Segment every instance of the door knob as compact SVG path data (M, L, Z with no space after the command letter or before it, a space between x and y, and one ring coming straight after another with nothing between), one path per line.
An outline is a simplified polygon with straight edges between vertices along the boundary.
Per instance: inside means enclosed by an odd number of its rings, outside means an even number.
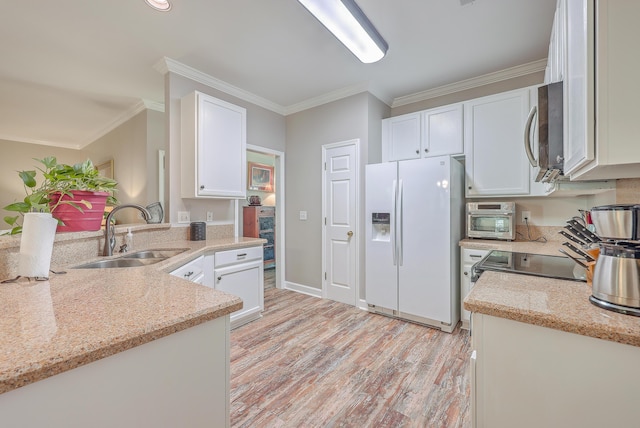
M354 236L353 235L353 231L349 231L348 233L347 231L347 236L350 237Z

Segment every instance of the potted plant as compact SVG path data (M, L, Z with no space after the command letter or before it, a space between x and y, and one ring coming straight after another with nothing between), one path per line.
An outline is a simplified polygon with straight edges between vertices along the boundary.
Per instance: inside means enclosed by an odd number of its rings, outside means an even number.
M12 227L10 234L15 234L23 231L19 219L25 214L31 212L51 213L54 218L58 220L58 232L71 231L91 231L100 229L106 203L118 204L113 194L117 185L116 181L99 175L98 171L90 159L74 165L58 164L55 157L47 157L43 159L34 159L42 164L43 168L36 168L44 175L44 179L39 186L36 179L37 170L18 171L25 188L26 196L22 202L18 202L5 206L5 210L20 213L16 216L8 216L3 219Z

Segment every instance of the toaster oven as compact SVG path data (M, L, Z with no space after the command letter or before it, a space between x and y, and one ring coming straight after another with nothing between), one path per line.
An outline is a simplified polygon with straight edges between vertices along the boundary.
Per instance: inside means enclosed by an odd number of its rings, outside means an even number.
M467 238L508 240L515 240L515 218L516 210L514 202L471 202L466 205L466 232Z

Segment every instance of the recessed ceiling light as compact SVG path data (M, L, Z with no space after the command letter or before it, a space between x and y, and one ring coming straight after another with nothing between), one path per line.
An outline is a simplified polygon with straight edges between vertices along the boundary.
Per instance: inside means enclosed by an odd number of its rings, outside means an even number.
M169 11L171 8L171 3L167 0L145 0L146 3L153 8L160 11Z

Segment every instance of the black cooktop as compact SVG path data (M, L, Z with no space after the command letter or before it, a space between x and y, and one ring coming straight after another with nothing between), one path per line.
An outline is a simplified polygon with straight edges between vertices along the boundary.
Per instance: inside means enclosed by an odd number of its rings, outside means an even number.
M493 271L504 272L560 279L586 282L585 274L585 270L579 266L573 261L567 257L524 253L512 252L493 250L479 262L474 265L472 277L477 278L484 271Z

